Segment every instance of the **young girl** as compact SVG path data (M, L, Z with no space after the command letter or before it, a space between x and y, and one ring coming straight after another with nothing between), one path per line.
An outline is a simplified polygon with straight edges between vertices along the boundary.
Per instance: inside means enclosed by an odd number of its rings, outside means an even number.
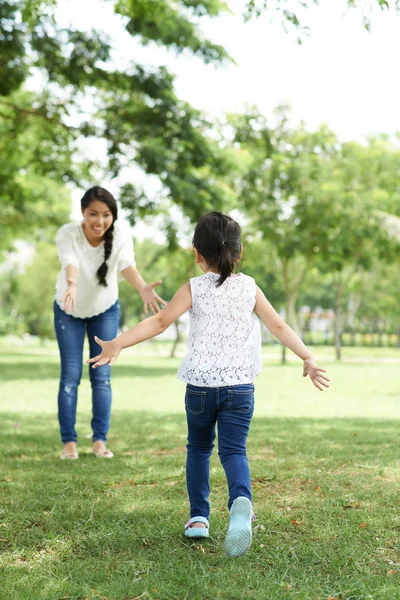
M82 221L65 224L57 233L56 241L61 267L57 280L54 307L54 324L61 357L61 375L58 398L58 415L62 442L64 446L61 459L78 459L75 426L78 388L82 371L82 355L86 330L89 338L90 355L94 357L99 351L99 346L93 341L95 331L104 337L113 337L117 334L119 322L118 277L120 273L141 294L146 313L149 306L153 313L159 310L158 302L166 304L153 290L160 282L146 284L135 266L132 238L129 232L120 227L117 221L118 214L116 200L106 189L95 186L86 191L81 201ZM105 445L110 420L111 400L110 370L107 365L97 372L90 369L93 411L92 428L93 454L100 458L113 458L113 453Z
M246 453L246 440L254 408L254 380L261 368L261 342L259 317L270 331L304 361L303 376L309 376L319 391L330 385L324 369L318 368L310 352L295 333L277 314L253 279L242 273L234 275L234 269L242 254L240 227L233 219L219 212L212 212L202 217L197 224L193 239L195 258L204 275L192 279L178 290L170 304L159 313L143 321L113 340L106 342L94 337L102 349L101 354L89 360L95 368L114 363L122 349L139 343L161 333L186 311L190 310L189 350L178 371L178 378L187 383L185 399L188 433L186 474L191 516L185 527L185 535L189 537L207 537L209 533L209 465L214 443L216 425L218 425L218 449L229 487L230 523L224 545L226 553L231 557L241 556L249 549L252 537L251 524L253 518L250 474Z

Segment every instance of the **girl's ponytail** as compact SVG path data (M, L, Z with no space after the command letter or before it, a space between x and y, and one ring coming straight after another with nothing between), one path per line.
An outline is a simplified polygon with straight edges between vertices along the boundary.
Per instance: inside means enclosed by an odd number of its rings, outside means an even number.
M231 276L234 270L235 266L235 261L233 260L231 252L227 241L223 240L221 243L220 252L218 257L217 268L220 274L220 276L217 283L217 287L221 286L227 278Z
M230 217L220 212L215 211L204 215L197 223L193 239L193 245L198 251L210 267L216 270L220 275L216 285L219 287L231 276L241 255L241 229L237 222Z

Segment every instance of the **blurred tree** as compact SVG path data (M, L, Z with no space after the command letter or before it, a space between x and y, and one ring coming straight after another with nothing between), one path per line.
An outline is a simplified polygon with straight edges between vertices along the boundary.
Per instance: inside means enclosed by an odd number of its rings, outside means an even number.
M358 291L359 302L357 307L356 316L359 326L365 326L371 330L377 331L381 334L398 332L398 343L400 343L400 308L399 304L400 290L400 282L398 268L397 264L388 265L383 260L375 264L373 269L363 274Z
M259 234L273 249L272 255L276 271L281 279L285 303L286 321L299 332L296 315L296 303L299 291L316 255L324 245L325 239L323 216L327 207L325 195L320 192L323 182L328 181L331 175L330 157L335 153L336 138L333 133L324 126L314 133L307 132L304 127L293 129L288 126L288 109L283 106L276 110L276 125L272 128L256 110L250 110L245 115L231 116L230 123L234 130L233 144L241 156L241 174L236 174L233 182L241 202L251 220L250 225L255 234ZM283 348L283 363L287 357Z
M399 164L400 152L396 147L386 142L384 146L379 145L380 160L377 161L377 140L372 139L365 145L354 142L346 142L339 147L334 157L331 180L322 184L321 191L326 201L326 209L322 216L324 240L319 257L319 265L322 271L332 273L335 292L335 335L336 357L339 361L341 357L341 334L346 321L346 297L348 289L361 272L370 270L382 257L387 262L396 260L399 252L399 243L389 237L375 209L389 206L397 214L400 209L400 200L398 190L398 166L392 168L395 163Z
M135 245L136 260L139 270L145 274L148 281L162 280L162 284L159 289L159 293L167 302L171 300L178 289L192 277L198 274L196 267L192 250L179 247L172 249L166 245L156 244L150 240L145 240L139 244ZM144 318L143 305L139 295L125 282L121 282L120 287L121 319L121 326L130 326ZM175 330L175 339L172 345L170 356L175 356L178 345L181 340L181 324L178 319L173 326Z
M0 250L9 249L15 239L22 238L26 240L51 235L54 229L68 220L70 209L70 195L62 181L67 177L71 178L74 169L72 154L68 144L68 134L60 124L50 123L47 119L43 120L31 114L31 107L35 102L36 94L16 93L6 99L0 99L0 201L3 231L0 241ZM18 102L18 106L14 106L14 102Z
M53 317L53 301L56 281L59 269L59 262L56 253L55 245L45 242L37 243L35 255L32 262L28 265L22 274L16 277L13 299L13 305L18 316L22 319L26 327L25 332L43 339L48 338L54 338Z
M2 143L7 151L12 146L14 129L35 128L39 135L32 148L36 166L46 176L57 177L59 181L87 181L88 170L72 170L72 163L83 162L79 156L79 136L84 136L97 145L99 139L105 140L108 159L107 171L116 176L123 168L138 165L144 172L158 177L162 188L160 196L178 204L193 220L208 209L221 206L225 190L217 181L216 175L225 173L228 167L216 141L206 137L208 125L199 112L178 98L174 91L174 78L165 67L150 68L128 59L122 63L106 32L73 27L65 27L58 24L57 0L6 0L0 3L0 127L4 128ZM107 0L104 7L113 6L115 21L120 24L122 34L127 32L138 43L144 45L154 43L176 53L190 52L204 61L216 63L230 59L224 49L203 37L199 24L204 16L214 17L227 8L221 0L182 0L172 3L168 0ZM156 208L157 201L136 185L130 184L123 189L124 206L129 212L131 221ZM4 189L0 201L17 213L22 204L17 174L30 163L22 158L8 175L10 182ZM32 76L40 87L32 96L19 92ZM1 180L8 179L6 169ZM54 162L53 157L59 157L59 164ZM26 217L21 209L21 219Z
M131 327L145 317L143 310L143 304L140 295L122 278L119 284L119 293L121 309L120 324L121 328ZM164 273L161 278L159 271L153 266L160 252L165 250L164 246L159 245L150 240L145 240L140 243L135 243L135 258L138 269L145 275L146 281L155 281L159 279L164 279ZM161 294L161 286L157 291Z
M335 291L336 333L337 358L340 358L340 332L343 326L344 294L355 274L361 269L368 269L379 256L395 257L398 247L389 240L375 213L376 208L389 203L392 209L400 210L396 203L393 191L398 185L398 167L393 168L400 152L388 143L378 151L382 154L379 168L375 167L376 145L371 141L366 145L351 143L340 144L333 133L323 125L315 132L308 132L303 125L296 129L289 127L287 108L279 107L276 113L276 126L270 127L264 117L254 110L230 119L234 132L233 144L241 156L241 173L235 175L233 184L244 207L251 219L251 228L274 247L276 267L281 276L285 300L286 321L299 332L296 316L296 302L305 279L311 268L317 264L322 272L333 274Z
M23 320L18 313L15 306L15 297L17 294L17 290L16 279L17 275L11 267L10 269L3 269L0 274L0 336L13 335L11 334L19 335L23 334L26 329Z
M296 34L298 43L302 43L302 39L309 33L310 29L305 23L307 19L307 11L310 7L323 4L323 0L278 0L272 4L269 0L246 0L244 14L246 19L248 20L254 17L259 17L265 14L273 21L280 21L285 31L291 31ZM349 8L360 9L362 16L362 23L365 28L370 31L372 24L374 9L391 10L397 12L400 10L400 0L347 0L347 4Z
M257 239L257 236L253 236L247 230L246 225L243 228L243 243L244 247L242 265L240 270L254 278L257 284L263 291L270 302L278 310L284 308L285 304L285 300L283 288L283 283L280 270L277 264L277 259L276 250L268 240L262 239Z

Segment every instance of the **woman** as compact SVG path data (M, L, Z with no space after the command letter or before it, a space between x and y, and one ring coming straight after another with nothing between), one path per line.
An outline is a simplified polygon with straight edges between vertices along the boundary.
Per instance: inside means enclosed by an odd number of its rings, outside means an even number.
M101 350L94 340L95 333L103 339L111 339L116 336L119 323L118 279L119 273L134 287L139 291L147 314L149 308L154 313L160 310L158 303L166 304L153 290L162 281L146 284L135 265L132 236L117 223L117 205L113 196L103 188L95 185L86 192L81 201L83 221L79 223L72 222L61 227L56 236L57 251L62 267L57 280L54 307L54 324L61 357L61 377L58 398L58 414L62 442L64 446L61 459L79 459L76 445L77 435L75 430L77 397L77 390L81 379L84 337L87 331L91 358ZM109 428L111 405L110 367L106 365L98 370L89 369L92 391L92 408L93 454L100 458L112 458L113 454L106 446L106 436Z

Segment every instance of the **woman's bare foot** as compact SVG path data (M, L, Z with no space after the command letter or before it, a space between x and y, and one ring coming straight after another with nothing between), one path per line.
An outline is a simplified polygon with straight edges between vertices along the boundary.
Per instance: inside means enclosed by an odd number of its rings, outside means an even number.
M75 460L79 458L76 442L71 441L64 444L63 451L59 457L63 460Z
M96 440L92 445L93 453L97 458L113 458L114 455L112 451L107 448L104 441L100 440Z

